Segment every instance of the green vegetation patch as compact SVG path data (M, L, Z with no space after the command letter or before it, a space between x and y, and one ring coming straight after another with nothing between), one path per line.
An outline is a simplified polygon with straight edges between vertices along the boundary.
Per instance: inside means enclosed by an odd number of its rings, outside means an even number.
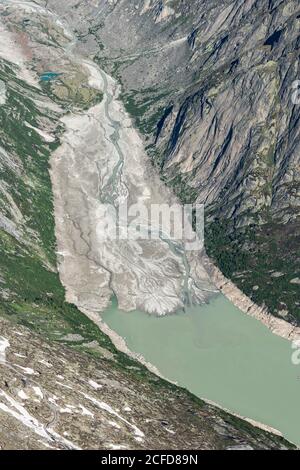
M162 91L157 90L155 91L151 88L143 90L143 92L133 91L129 93L122 93L121 98L129 115L130 115L134 118L136 126L143 135L150 135L156 132L157 125L163 114L165 109L165 99L169 96L169 92L161 90Z
M299 254L300 234L300 224L296 222L285 225L273 222L260 226L250 226L246 228L233 230L231 221L216 219L212 224L207 224L206 233L206 247L208 255L215 261L225 276L229 278L258 305L269 307L269 311L276 316L282 317L293 323L300 324L300 285L295 282L300 276Z

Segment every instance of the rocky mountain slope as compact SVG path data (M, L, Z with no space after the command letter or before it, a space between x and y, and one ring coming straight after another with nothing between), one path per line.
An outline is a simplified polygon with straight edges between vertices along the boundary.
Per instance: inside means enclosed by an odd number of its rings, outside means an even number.
M109 339L84 315L74 306L65 301L65 293L58 276L55 250L56 244L54 230L53 199L49 173L49 158L59 147L64 136L63 115L84 112L102 101L102 93L91 84L91 77L77 59L71 60L66 52L74 44L65 26L66 22L64 6L58 2L3 1L0 6L0 168L1 175L0 220L1 261L0 266L0 363L1 373L0 396L0 445L2 449L16 449L55 448L59 449L96 448L118 449L147 448L165 449L172 448L286 448L291 446L280 437L257 428L193 397L185 391L164 381L151 373L139 363L116 350ZM97 2L69 3L69 27L77 31L79 41L77 53L88 54L102 47L94 34L92 24L88 28L89 13L95 18L95 11L89 8L100 8ZM78 29L91 28L86 38ZM103 8L113 9L113 2L104 2Z
M273 449L292 448L284 439L261 430L193 397L183 390L167 383L150 373L141 366L116 352L103 354L101 359L79 353L65 346L45 341L25 328L0 319L0 365L1 373L0 396L0 449L148 449L227 449L232 448ZM74 336L69 341L77 342Z
M46 3L62 16L67 15L76 30L83 49L90 51L105 69L116 76L123 86L123 100L145 139L149 155L160 170L163 178L174 189L184 202L205 202L207 213L206 245L210 256L214 258L225 275L230 278L259 305L266 305L273 314L298 324L300 316L299 297L299 105L293 102L294 84L299 77L299 32L300 14L298 2L294 0L161 1L157 0L91 2L87 7L81 2L68 2L68 9L54 0Z

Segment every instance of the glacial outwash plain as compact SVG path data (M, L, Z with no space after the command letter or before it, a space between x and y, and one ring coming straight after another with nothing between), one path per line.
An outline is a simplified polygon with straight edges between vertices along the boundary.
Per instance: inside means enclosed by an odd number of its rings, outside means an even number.
M292 103L293 84L299 75L299 41L300 9L297 1L258 0L216 1L139 0L35 1L4 0L0 2L0 430L0 449L101 449L108 450L159 449L294 449L300 442L300 428L283 431L262 420L258 411L247 417L233 406L223 407L184 382L154 361L161 346L159 333L147 358L132 335L127 339L121 332L104 318L111 312L121 314L123 319L146 318L155 323L173 318L179 325L191 309L199 315L225 295L237 315L255 317L255 328L268 328L287 350L300 336L299 214L300 210L299 129L300 106ZM109 225L115 223L114 209L125 203L128 207L141 205L150 212L153 205L180 208L184 204L205 206L204 245L191 251L189 237L172 240L161 230L160 220L150 229L159 235L154 239L106 238L102 219ZM241 321L241 330L235 329L234 345L245 337L246 322ZM180 347L181 331L172 331L169 338ZM194 364L189 377L201 378L201 368ZM146 234L150 228L141 215L139 230ZM202 330L195 341L200 348L206 334ZM116 225L120 232L128 227L120 218ZM193 217L187 222L190 234L194 228ZM241 352L251 359L250 349ZM243 400L239 408L247 409ZM164 345L168 344L168 328Z

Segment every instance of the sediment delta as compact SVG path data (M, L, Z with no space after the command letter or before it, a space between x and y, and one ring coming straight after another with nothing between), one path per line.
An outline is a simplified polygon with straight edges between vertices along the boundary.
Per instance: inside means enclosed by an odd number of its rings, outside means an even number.
M103 94L102 102L86 111L65 116L62 120L66 130L62 138L62 144L53 155L51 161L51 177L53 186L60 278L67 291L67 300L82 309L97 312L104 311L108 307L111 297L115 294L120 308L126 311L138 309L158 315L170 314L188 303L205 303L217 292L201 262L202 253L186 250L187 240L174 240L161 236L154 240L112 240L106 238L104 218L107 224L114 223L114 219L108 209L126 201L128 207L137 204L149 209L154 204L171 206L179 202L160 180L151 167L142 141L118 99L119 88L115 81L91 62L84 60L81 66L89 71L91 87L98 88ZM141 230L148 231L148 221L141 222ZM154 230L160 231L160 224Z

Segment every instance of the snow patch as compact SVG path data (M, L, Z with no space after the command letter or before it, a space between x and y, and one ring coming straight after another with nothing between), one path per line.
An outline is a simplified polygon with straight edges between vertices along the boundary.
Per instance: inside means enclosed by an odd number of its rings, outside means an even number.
M19 390L21 391L18 391L18 396L23 400L27 400L29 398L23 390Z
M63 413L71 414L73 413L73 409L72 411L69 407L64 407L66 408L60 408L59 411L60 413L65 414Z
M30 375L37 375L37 373L31 368L27 367L23 367L17 364L14 364L14 366L20 368L25 374Z
M6 87L5 83L1 80L0 81L0 105L4 105L6 101Z
M22 354L16 353L12 353L17 357L22 358L26 358L26 356Z
M46 430L43 424L40 423L36 418L29 414L27 410L20 403L15 400L2 390L0 390L0 397L6 400L7 404L0 402L0 410L7 413L12 416L40 436L49 441L55 442L57 441L59 442L69 449L80 450L76 445L62 437L52 429Z
M35 386L32 387L35 393L39 398L43 399L44 396L41 389L39 388L41 387Z
M113 427L120 430L121 428L121 426L114 421L111 420L107 422Z
M127 447L123 445L121 445L109 444L110 449L113 450L123 450L127 449Z
M45 360L41 359L43 360L39 360L38 362L44 365L49 368L53 367L53 365Z
M0 362L5 362L6 358L6 350L10 345L9 341L5 338L1 336L0 337Z
M116 417L133 429L135 434L136 438L139 442L142 441L145 436L144 434L138 427L131 423L116 412L111 406L104 402L101 402L94 398L82 393L83 396L104 411L105 411Z
M98 390L102 388L103 386L98 384L94 381L93 380L89 380L88 382L90 386L94 388L96 390Z
M35 131L45 142L50 143L54 142L55 141L55 137L31 125L26 121L24 123L26 126L27 127ZM0 87L0 91L1 93L1 89Z
M56 385L57 384L63 387L68 389L73 390L72 387L62 383L58 381L56 381Z
M82 412L81 414L84 416L91 416L89 417L94 418L94 414L84 407L83 405L79 404L79 408L80 408Z
M173 435L176 434L173 430L166 428L165 428L167 432Z

